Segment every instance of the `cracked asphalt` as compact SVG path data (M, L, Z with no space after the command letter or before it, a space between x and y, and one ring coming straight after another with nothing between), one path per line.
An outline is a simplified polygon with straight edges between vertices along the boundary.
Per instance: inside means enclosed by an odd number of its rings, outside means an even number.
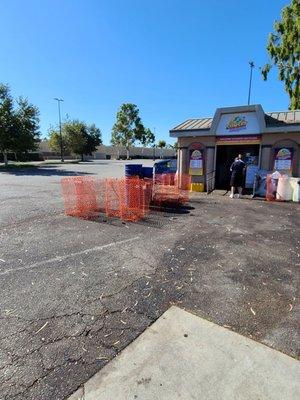
M172 212L152 213L147 220L139 223L124 224L116 220L89 221L64 216L59 182L62 176L85 173L107 176L122 176L124 162L99 161L76 165L52 166L12 173L0 172L0 282L1 288L0 311L0 400L59 400L65 399L155 321L172 303L294 357L299 357L299 301L296 294L299 284L300 250L300 206L294 203L270 203L257 200L232 200L227 197L201 194L192 197L190 207L181 213Z

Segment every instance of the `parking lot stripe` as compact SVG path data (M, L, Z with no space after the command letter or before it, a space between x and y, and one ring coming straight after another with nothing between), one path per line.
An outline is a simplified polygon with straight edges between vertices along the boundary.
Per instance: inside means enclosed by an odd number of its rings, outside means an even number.
M134 237L132 238L131 238L115 242L112 242L108 244L87 249L77 252L61 256L59 256L45 260L34 263L26 266L17 268L13 268L0 272L0 276L5 275L19 271L27 270L36 268L52 262L60 262L68 258L81 255L84 254L88 254L92 252L104 250L104 249L118 245L120 245L134 241L138 240L140 238L138 237Z

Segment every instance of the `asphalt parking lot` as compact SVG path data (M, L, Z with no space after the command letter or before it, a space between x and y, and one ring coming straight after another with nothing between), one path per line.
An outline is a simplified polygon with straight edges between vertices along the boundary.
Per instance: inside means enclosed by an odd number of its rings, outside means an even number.
M0 171L0 239L0 280L1 288L0 311L0 400L59 400L67 397L157 319L170 305L175 304L207 319L247 336L294 357L299 357L299 301L295 295L299 286L300 248L300 205L295 203L270 203L258 200L232 200L224 196L200 194L191 198L190 207L180 212L153 213L146 221L126 224L116 220L89 221L65 216L60 192L60 177L78 174L96 174L102 176L122 176L125 162L99 161L88 163L51 166L6 173Z

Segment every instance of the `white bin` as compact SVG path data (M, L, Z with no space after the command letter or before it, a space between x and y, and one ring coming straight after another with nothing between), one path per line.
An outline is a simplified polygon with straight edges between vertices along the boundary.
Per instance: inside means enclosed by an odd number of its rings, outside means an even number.
M288 201L292 200L293 196L293 188L289 177L285 175L279 178L278 183L276 197L277 200L282 201Z
M293 194L292 199L294 202L300 202L300 178L290 178L291 185L293 190Z

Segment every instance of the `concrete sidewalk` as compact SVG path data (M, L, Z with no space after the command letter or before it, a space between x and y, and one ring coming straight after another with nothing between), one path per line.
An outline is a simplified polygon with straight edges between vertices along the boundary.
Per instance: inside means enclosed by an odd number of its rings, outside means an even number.
M166 312L159 319L117 357L86 383L83 388L72 395L68 400L127 400L131 399L150 400L157 399L164 400L191 399L216 400L295 400L300 398L300 363L294 359L254 341L205 320L176 307L172 307Z

